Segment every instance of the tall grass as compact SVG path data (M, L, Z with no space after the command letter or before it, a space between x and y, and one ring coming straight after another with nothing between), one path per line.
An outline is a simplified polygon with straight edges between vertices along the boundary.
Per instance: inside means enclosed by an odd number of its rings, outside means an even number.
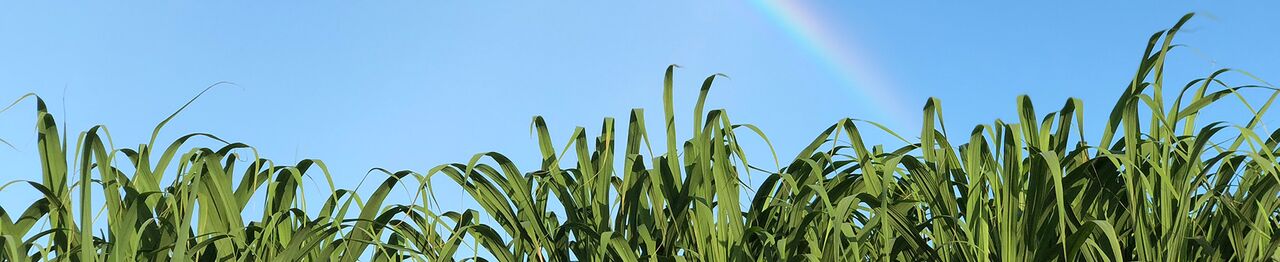
M472 259L478 248L496 261L1124 261L1280 261L1280 150L1280 129L1265 134L1260 121L1280 92L1266 85L1230 86L1220 78L1225 74L1250 75L1224 69L1177 87L1164 85L1165 58L1174 49L1173 38L1190 14L1169 29L1152 35L1133 78L1115 104L1095 144L1084 139L1082 100L1068 99L1059 110L1040 116L1026 96L1018 97L1018 123L995 121L954 136L944 128L941 102L930 98L923 108L923 127L917 141L899 148L871 146L861 138L865 128L888 130L871 122L843 118L822 132L794 158L775 171L748 164L739 136L768 138L755 126L731 122L725 110L704 110L704 102L717 75L703 81L688 125L675 121L673 67L667 68L663 89L665 138L654 152L643 109L632 110L623 134L614 119L606 118L594 139L578 127L567 140L555 144L542 117L532 119L542 159L534 169L518 169L514 161L495 151L474 155L469 162L440 165L424 172L375 170L386 179L367 196L336 187L323 162L311 159L285 165L261 157L246 144L227 142L211 134L190 134L164 145L154 139L169 118L157 125L151 141L134 148L113 148L104 126L81 132L72 144L58 129L43 100L35 96L37 138L42 170L39 181L15 181L4 186L28 186L45 196L17 213L0 209L0 258L5 260L210 261L351 261L362 259L379 261ZM440 211L428 207L435 201L429 181L438 174L450 178L481 206L480 210ZM1248 123L1196 123L1201 110L1225 98L1237 98L1246 105ZM330 189L319 209L308 210L300 186L307 176L324 178ZM387 203L388 193L397 186L417 193L411 203ZM240 216L255 194L264 194L261 216ZM746 190L742 180L749 171L768 175L757 188ZM191 138L224 142L220 149L184 146ZM1241 92L1257 88L1269 94L1261 104L1252 104ZM677 127L692 129L692 137L677 139ZM91 196L102 197L106 201L92 206ZM106 225L92 224L103 215Z

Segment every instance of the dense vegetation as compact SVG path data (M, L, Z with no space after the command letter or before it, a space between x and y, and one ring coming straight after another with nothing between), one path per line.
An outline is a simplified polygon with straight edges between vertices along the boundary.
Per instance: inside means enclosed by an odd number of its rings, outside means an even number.
M1121 261L1280 261L1280 162L1280 129L1260 136L1261 118L1279 93L1269 86L1230 86L1219 77L1236 71L1221 70L1181 86L1168 87L1163 81L1165 58L1175 46L1170 43L1190 14L1170 29L1152 36L1133 79L1116 102L1096 144L1085 141L1080 100L1070 99L1057 111L1039 116L1027 97L1018 98L1018 121L979 125L956 139L944 128L940 101L931 98L923 107L923 128L916 142L900 148L867 145L860 130L882 126L845 118L824 130L792 160L772 171L748 163L738 140L741 135L765 137L756 126L731 123L725 111L702 109L715 75L703 81L691 121L692 137L677 141L672 68L668 68L663 89L665 138L656 154L650 146L644 111L633 110L622 134L613 119L604 119L601 133L593 139L579 127L565 144L554 144L542 117L532 119L542 157L535 169L518 169L513 160L495 152L476 154L470 162L440 165L424 172L378 170L386 179L369 195L335 187L322 161L304 160L289 166L260 157L246 144L226 142L210 134L188 134L164 146L152 140L135 148L114 149L101 126L80 133L74 144L61 133L42 99L34 96L42 174L39 181L15 181L4 186L29 186L45 196L21 211L0 210L0 257L5 260L214 261L349 261L450 260L480 253L496 261L857 261ZM429 178L446 175L480 204L482 210L435 211ZM1252 120L1239 124L1195 122L1202 108L1232 96L1244 101ZM308 210L300 186L306 176L326 179L330 192L310 192L321 208ZM409 203L386 203L393 187L407 187L418 196ZM265 194L260 217L240 216L255 194ZM1263 89L1265 103L1251 106L1239 90ZM747 189L741 179L749 171L768 175L757 188ZM184 146L190 139L212 139L226 144L221 149ZM106 225L94 225L95 216L105 216ZM91 206L90 195L106 200Z

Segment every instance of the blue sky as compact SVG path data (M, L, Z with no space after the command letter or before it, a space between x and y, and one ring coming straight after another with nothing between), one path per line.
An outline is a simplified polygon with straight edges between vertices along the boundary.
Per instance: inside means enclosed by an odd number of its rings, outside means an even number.
M1049 4L800 1L812 21L819 21L838 47L858 52L858 63L872 68L876 75L859 76L831 66L827 51L814 48L766 3L735 1L646 1L638 3L562 2L553 3L477 3L410 1L364 5L343 2L291 3L153 2L139 8L99 3L2 3L0 13L0 98L7 102L31 91L43 96L73 132L98 124L108 125L117 147L135 147L148 139L152 127L202 88L220 80L238 83L210 91L163 131L160 141L199 131L254 145L264 156L283 162L319 157L328 163L340 186L353 187L370 167L424 171L436 164L465 161L474 153L498 150L517 160L526 172L537 166L537 145L528 133L531 115L547 116L558 144L578 125L596 134L602 117L625 119L630 108L646 108L652 120L661 116L661 76L666 65L678 63L676 107L685 124L701 79L716 72L729 75L713 88L709 106L727 109L734 121L759 125L770 137L782 158L789 158L826 126L843 117L876 120L914 135L920 106L928 96L941 97L953 133L999 118L1013 119L1016 95L1031 94L1043 113L1058 107L1068 97L1084 98L1090 130L1098 131L1108 109L1130 78L1149 35L1173 24L1184 12L1201 12L1176 41L1193 47L1175 54L1170 82L1181 83L1221 67L1243 68L1268 81L1280 81L1280 23L1272 17L1279 4L1236 1L1210 5L1148 2ZM0 135L19 149L0 149L3 180L39 179L32 102L0 115ZM867 96L861 77L880 78L880 88L902 102L895 109ZM0 191L5 209L21 208L37 197L28 188ZM464 203L453 188L442 188L441 199L448 205ZM871 135L873 142L894 144L885 135ZM1232 119L1231 106L1223 106L1221 118Z

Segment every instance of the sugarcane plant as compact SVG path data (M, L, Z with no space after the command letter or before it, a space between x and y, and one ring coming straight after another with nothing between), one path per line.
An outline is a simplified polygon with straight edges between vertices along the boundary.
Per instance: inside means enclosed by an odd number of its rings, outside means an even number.
M789 162L780 161L760 127L731 122L726 109L704 110L716 74L702 81L688 127L691 136L680 140L673 101L675 65L666 69L663 89L663 142L655 153L642 109L631 110L624 133L607 117L594 139L580 126L561 144L554 143L544 117L534 117L531 125L542 157L535 169L519 169L515 161L495 151L476 154L466 163L443 164L424 171L373 169L367 177L383 181L366 196L337 186L322 160L307 159L289 165L260 157L252 147L203 133L184 135L166 145L155 142L162 128L195 98L155 126L150 141L131 148L115 148L106 127L96 125L69 141L40 97L29 94L3 110L30 99L35 102L37 145L41 163L41 180L15 180L0 188L29 187L44 196L19 212L0 209L0 259L55 261L292 261L406 261L958 261L1279 261L1280 249L1280 129L1266 132L1263 117L1280 91L1244 71L1223 69L1180 86L1165 86L1163 72L1175 36L1192 15L1188 14L1170 28L1151 35L1135 74L1114 105L1095 144L1086 141L1082 100L1069 98L1059 110L1040 116L1026 96L1017 97L1017 122L996 121L976 126L956 139L945 129L941 100L930 98L923 107L921 134L912 141L875 122L845 118L822 131ZM431 179L443 174L480 207L458 211L439 210ZM1196 122L1203 109L1228 97L1242 102L1247 123ZM768 144L773 167L749 164L739 136ZM329 189L318 209L308 209L302 184L320 177ZM879 130L906 143L898 148L864 142L863 130ZM409 203L390 203L387 198L395 186L415 192ZM1229 85L1226 75L1246 76L1260 84ZM221 144L216 148L187 145L192 138ZM241 215L252 201L261 201L261 210ZM758 184L743 182L753 172L765 178Z

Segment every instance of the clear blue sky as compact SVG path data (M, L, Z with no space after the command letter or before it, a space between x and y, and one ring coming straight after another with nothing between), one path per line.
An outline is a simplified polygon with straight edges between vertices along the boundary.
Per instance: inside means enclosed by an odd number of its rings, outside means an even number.
M138 8L98 3L0 3L0 96L6 103L30 91L41 95L74 132L98 123L108 125L118 148L145 143L153 126L202 88L219 80L239 83L212 91L164 129L160 142L191 132L205 132L256 146L264 156L283 162L315 157L327 161L342 186L351 187L371 167L424 170L441 163L465 161L474 153L496 149L516 159L525 172L537 167L536 142L529 135L530 116L546 115L560 144L576 125L596 133L604 116L625 120L630 108L647 108L651 120L661 117L661 77L666 64L682 64L677 73L678 124L686 124L700 79L717 72L731 76L713 87L710 106L727 108L734 121L757 124L770 136L783 158L789 158L824 127L845 116L880 121L914 135L919 107L929 95L943 99L951 132L967 132L972 125L1014 116L1015 96L1030 93L1044 113L1060 106L1067 97L1084 98L1092 131L1131 77L1147 38L1191 11L1202 13L1176 41L1194 47L1175 54L1170 82L1181 83L1221 67L1242 68L1273 82L1280 82L1280 22L1273 17L1280 8L1275 2L1221 2L1214 5L1146 2L1059 4L797 2L808 11L801 19L821 25L823 36L805 35L768 3L732 1L645 1L641 3L580 2L480 4L432 1L409 1L371 5L344 3L251 3L222 1L194 3L152 2ZM32 102L0 115L0 135L19 149L0 149L1 180L39 179ZM829 38L827 49L852 50L867 75L832 66L829 52L813 46L813 37ZM864 78L877 78L880 89L902 102L892 111L867 94ZM37 196L28 189L5 189L3 207L21 209ZM460 199L456 189L441 189L441 200ZM443 201L448 209L466 201ZM893 143L883 136L871 136L876 142ZM764 162L765 150L753 149Z

